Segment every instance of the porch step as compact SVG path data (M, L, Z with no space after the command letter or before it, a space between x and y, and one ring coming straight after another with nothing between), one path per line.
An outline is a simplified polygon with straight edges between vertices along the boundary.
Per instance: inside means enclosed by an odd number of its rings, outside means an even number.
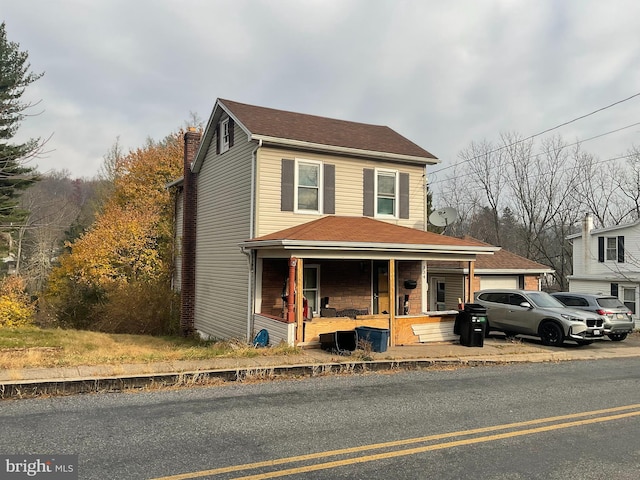
M440 322L436 323L415 324L411 326L414 335L418 336L421 343L426 342L437 342L458 340L458 335L453 334L453 322Z

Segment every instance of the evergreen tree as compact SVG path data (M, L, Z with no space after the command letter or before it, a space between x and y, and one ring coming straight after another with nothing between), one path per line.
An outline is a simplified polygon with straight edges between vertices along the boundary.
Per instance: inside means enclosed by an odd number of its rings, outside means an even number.
M33 168L25 166L25 162L36 154L42 145L39 138L27 140L23 143L11 143L18 130L27 110L32 104L21 100L26 87L41 77L43 74L36 74L30 71L31 66L28 62L28 52L20 51L18 43L8 41L6 35L5 24L3 21L0 25L0 227L5 227L24 218L25 213L19 209L17 198L23 190L27 188L37 180L37 176Z

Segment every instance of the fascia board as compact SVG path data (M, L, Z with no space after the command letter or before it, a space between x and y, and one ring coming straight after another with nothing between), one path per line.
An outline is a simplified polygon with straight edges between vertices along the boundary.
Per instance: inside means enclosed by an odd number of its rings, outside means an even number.
M623 225L615 225L615 226L598 229L592 229L589 233L590 236L596 236L600 234L631 228L640 225L640 220L635 221L635 222ZM582 232L578 232L567 236L566 238L569 239L582 238Z
M348 155L367 158L374 158L384 160L392 160L423 165L435 165L441 162L436 158L422 157L389 153L336 146L313 143L298 140L286 139L261 135L251 135L251 139L261 141L265 144L282 145L296 148L317 150L332 153L348 154Z
M217 123L223 110L234 121L235 125L239 127L251 138L251 133L241 121L239 121L235 114L218 99L213 109L204 132L203 137L195 156L192 166L192 170L194 173L198 173L206 156L206 154L213 139Z
M500 249L500 247L475 247L438 245L410 244L370 243L339 242L321 241L277 240L272 240L270 241L253 241L242 242L239 246L249 249L275 248L292 249L319 250L352 250L385 251L406 252L439 253L476 254L492 254Z
M517 274L550 274L555 272L555 270L549 268L545 269L529 269L525 268L519 269L480 269L476 268L473 273L477 275L482 274L503 274L501 275L510 274L508 275ZM469 269L465 269L465 273L467 273Z

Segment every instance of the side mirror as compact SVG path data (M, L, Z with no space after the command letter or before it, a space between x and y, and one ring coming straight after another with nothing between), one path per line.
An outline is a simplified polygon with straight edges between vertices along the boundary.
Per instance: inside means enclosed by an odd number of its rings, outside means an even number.
M530 303L528 302L524 302L520 303L520 306L526 308L531 309L532 307Z

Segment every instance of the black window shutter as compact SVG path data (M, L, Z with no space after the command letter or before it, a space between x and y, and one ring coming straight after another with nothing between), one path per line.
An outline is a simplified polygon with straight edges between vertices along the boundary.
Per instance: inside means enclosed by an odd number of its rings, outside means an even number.
M229 118L228 128L229 130L229 147L232 147L234 144L234 129L235 123L233 119Z
M220 123L218 123L216 127L215 133L216 139L216 154L219 154L220 152L220 147L221 143L220 136Z
M611 283L610 286L610 294L613 296L618 297L619 293L618 292L618 284L616 283Z
M329 164L323 164L323 214L335 214L335 165Z
M604 257L605 253L604 248L604 237L600 236L602 237L598 237L598 262L604 262ZM585 237L584 242L588 241L587 237L586 239ZM585 247L586 249L586 244Z
M618 236L617 239L617 262L620 263L624 263L625 259L624 242L624 236Z
M375 177L375 173L374 169L363 169L363 216L368 217L373 217L375 209L374 188Z
M294 211L294 197L295 165L295 161L290 159L282 159L281 164L281 211Z
M399 180L399 217L402 219L409 219L409 173L400 173Z

